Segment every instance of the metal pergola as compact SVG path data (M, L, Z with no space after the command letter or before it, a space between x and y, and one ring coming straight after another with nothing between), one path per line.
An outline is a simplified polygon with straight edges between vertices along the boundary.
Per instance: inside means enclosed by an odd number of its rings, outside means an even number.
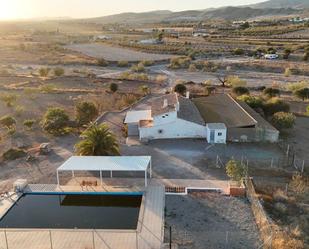
M73 156L70 158L57 169L57 182L58 186L60 185L59 176L60 171L72 171L72 177L74 177L76 171L95 171L100 173L100 177L101 185L103 184L102 172L110 172L110 177L113 178L113 172L144 172L145 180L145 187L147 187L147 183L148 171L149 169L149 177L152 178L152 165L150 156Z

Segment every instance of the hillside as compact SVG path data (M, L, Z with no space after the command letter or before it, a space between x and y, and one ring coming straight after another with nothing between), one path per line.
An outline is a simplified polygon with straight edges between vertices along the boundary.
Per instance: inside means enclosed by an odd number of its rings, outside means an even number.
M235 20L251 18L262 16L278 16L296 14L300 12L300 10L289 8L266 8L236 7L224 7L216 9L196 10L192 10L177 12L172 12L167 10L138 13L125 13L95 18L87 19L87 22L91 22L103 24L112 23L121 23L134 24L151 23L170 22L193 21L200 21L210 19L216 19Z
M255 8L291 8L298 9L309 8L309 0L269 0L264 2L252 5L250 5L250 7Z

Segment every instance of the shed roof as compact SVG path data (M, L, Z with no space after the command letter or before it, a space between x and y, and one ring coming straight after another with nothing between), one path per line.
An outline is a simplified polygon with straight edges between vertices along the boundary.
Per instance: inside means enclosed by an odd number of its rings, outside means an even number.
M225 130L227 129L226 125L223 123L208 123L206 126L210 129Z
M151 156L114 156L116 157L110 156L72 156L57 169L59 171L146 171L149 165L151 160Z
M152 120L151 114L151 110L141 110L139 111L128 111L126 115L124 123L126 124L131 123L137 123L142 120Z

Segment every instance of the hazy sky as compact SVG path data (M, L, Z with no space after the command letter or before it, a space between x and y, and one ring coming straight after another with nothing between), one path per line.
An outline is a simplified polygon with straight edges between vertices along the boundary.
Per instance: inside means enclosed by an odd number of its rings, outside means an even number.
M0 0L0 19L8 19L42 17L59 17L68 16L76 18L83 17L93 17L114 14L124 12L139 12L153 10L174 10L203 9L213 7L217 7L229 5L241 5L262 2L266 0L191 0Z

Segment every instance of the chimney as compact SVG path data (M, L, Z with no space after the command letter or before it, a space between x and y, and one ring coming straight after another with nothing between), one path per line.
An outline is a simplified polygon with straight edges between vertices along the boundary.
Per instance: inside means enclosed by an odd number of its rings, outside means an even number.
M164 99L163 106L163 108L167 108L168 106L168 100L166 99Z
M190 97L190 92L188 90L186 93L186 98L189 99Z

